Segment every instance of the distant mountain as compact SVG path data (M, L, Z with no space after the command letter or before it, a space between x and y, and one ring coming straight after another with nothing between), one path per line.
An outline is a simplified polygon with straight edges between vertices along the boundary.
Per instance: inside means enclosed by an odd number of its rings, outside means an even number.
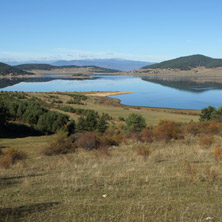
M0 75L3 76L9 75L13 76L22 75L33 74L28 72L27 72L23 70L17 68L0 62Z
M222 59L216 59L202 55L196 54L198 55L195 55L183 57L178 58L162 62L155 64L149 65L142 68L145 69L172 69L189 70L193 68L194 68L202 66L201 67L211 68L222 67Z
M21 64L14 67L24 70L44 70L48 71L56 69L68 69L75 68L73 69L86 68L90 68L90 72L105 73L110 73L119 72L119 70L117 70L105 68L100 67L96 66L82 66L70 65L56 66L48 64Z
M129 71L139 69L144 66L146 66L154 63L137 61L130 60L112 59L93 59L91 60L70 60L72 61L61 60L51 63L50 64L58 66L70 65L83 66L97 66L110 69L114 69L124 71Z

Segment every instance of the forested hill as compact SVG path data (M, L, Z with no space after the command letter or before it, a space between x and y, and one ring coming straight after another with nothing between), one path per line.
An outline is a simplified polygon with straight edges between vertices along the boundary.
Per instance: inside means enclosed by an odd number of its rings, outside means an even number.
M29 75L33 73L27 72L25 71L9 65L0 62L0 76L4 76L9 75L13 76L22 75L26 75L30 74Z
M100 72L107 72L105 73L119 72L119 70L109 69L96 66L80 66L72 65L60 66L56 66L48 64L24 64L15 66L14 67L24 70L51 70L56 69L77 68L90 68L93 70L91 71Z
M194 55L190 56L182 57L170 60L155 64L143 67L143 69L170 69L168 68L172 69L189 70L193 68L200 67L211 68L222 67L222 59L216 59L209 57L201 55Z

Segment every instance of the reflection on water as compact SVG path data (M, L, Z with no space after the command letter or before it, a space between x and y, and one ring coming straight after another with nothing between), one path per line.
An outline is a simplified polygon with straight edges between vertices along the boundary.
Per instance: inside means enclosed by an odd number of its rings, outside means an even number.
M181 90L197 93L203 92L208 90L221 89L222 89L222 83L210 82L197 82L189 80L175 80L154 78L142 77L143 80L146 81L159 84L163 86L165 86Z
M167 81L156 79L148 80L140 77L130 76L98 76L101 77L93 80L73 80L72 78L66 77L61 79L58 75L53 80L52 76L46 76L43 78L34 78L24 79L19 83L17 79L13 83L7 81L4 83L1 81L0 89L8 91L42 92L62 91L60 92L71 91L122 91L135 92L127 95L112 96L120 99L122 104L140 106L162 107L188 109L201 109L209 105L217 107L222 106L222 88L221 84L201 84L188 81L178 81L176 82L167 80Z

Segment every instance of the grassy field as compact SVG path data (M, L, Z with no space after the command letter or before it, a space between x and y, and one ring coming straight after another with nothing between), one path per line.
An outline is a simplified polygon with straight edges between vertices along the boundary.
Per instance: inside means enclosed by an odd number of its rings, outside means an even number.
M184 139L174 140L167 142L155 141L151 143L143 143L132 137L125 140L118 146L105 149L86 151L78 148L75 153L52 156L44 156L41 151L56 139L56 135L33 137L0 139L0 146L4 152L12 148L27 153L27 159L16 163L9 168L0 168L0 221L68 221L102 221L121 221L125 222L138 221L222 221L221 197L222 191L222 150L215 155L215 150L221 147L221 136L218 132L211 137L212 142L207 145L207 140L201 140L202 135L185 134ZM181 122L198 121L200 111L133 107L120 105L118 100L104 97L108 92L102 95L94 92L83 101L84 105L70 104L65 103L71 98L69 93L29 93L30 97L35 96L49 104L54 103L51 109L58 110L58 106L71 106L75 108L94 109L100 113L105 112L113 117L113 121L115 124L120 116L125 118L131 113L141 113L149 125L156 125L160 119L170 119ZM69 113L72 119L77 119L77 115Z
M168 143L156 142L148 145L133 141L118 147L112 147L105 153L99 150L89 151L78 150L76 153L56 156L42 156L39 152L45 147L49 141L53 140L53 136L44 136L16 139L1 139L0 146L13 147L26 152L28 156L27 162L15 164L11 169L0 169L0 221L120 221L221 221L222 215L221 203L222 185L222 164L214 159L214 148L220 146L222 141L220 136L215 136L213 145L206 147L199 144L197 138L189 136L182 140ZM147 156L140 155L139 149L145 146L150 152Z
M70 93L29 93L30 96L35 96L42 99L44 101L51 103L52 99L52 96L56 97L56 100L60 100L64 103L58 105L61 106L70 106L74 108L92 109L96 111L100 114L107 113L114 118L118 119L120 116L125 118L132 112L140 114L144 117L148 124L151 125L157 124L160 119L167 119L181 122L198 121L200 112L199 110L187 110L173 109L159 108L137 107L121 105L119 100L117 99L106 97L108 95L113 95L113 92L107 92L103 94L100 92L92 92L91 94L87 92L82 94L87 94L88 98L84 103L84 105L72 104L66 104L67 101L70 100ZM77 119L77 115L69 113L72 119ZM120 91L115 94L121 93Z

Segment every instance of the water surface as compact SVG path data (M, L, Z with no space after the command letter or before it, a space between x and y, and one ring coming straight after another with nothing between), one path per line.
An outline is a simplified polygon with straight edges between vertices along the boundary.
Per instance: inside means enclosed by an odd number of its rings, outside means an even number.
M56 79L46 76L45 80L36 78L29 79L11 86L5 87L0 90L9 91L39 92L65 92L98 91L121 91L134 92L131 94L112 96L112 97L120 99L122 104L129 105L138 106L161 107L187 109L201 109L209 105L216 107L222 106L222 92L220 84L211 86L204 85L203 87L190 85L183 82L183 87L179 86L175 87L175 83L171 84L149 81L144 81L141 77L129 76L104 76L91 80Z

